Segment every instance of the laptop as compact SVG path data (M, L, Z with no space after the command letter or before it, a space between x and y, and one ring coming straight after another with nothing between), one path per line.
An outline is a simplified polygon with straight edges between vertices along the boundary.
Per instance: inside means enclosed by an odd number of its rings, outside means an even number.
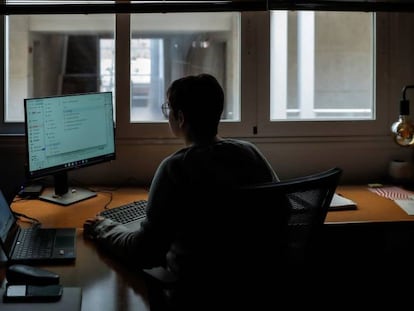
M1 190L0 191L0 243L7 257L10 264L37 264L41 265L46 264L60 264L73 262L76 258L76 228L40 228L40 226L34 226L27 228L20 227L17 222L17 218L13 213Z

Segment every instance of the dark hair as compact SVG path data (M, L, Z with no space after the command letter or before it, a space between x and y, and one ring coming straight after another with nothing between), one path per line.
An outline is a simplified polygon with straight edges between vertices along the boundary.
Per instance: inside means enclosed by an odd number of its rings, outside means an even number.
M178 114L178 110L182 112L194 139L201 140L212 138L217 134L219 122L223 111L224 103L224 93L221 86L214 76L207 74L198 74L184 77L173 81L167 91L167 95L171 110L176 118Z

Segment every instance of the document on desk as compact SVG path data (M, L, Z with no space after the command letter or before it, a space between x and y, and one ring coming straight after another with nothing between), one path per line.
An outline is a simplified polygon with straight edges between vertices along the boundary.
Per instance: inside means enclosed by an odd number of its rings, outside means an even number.
M398 205L409 215L414 215L414 200L404 200L398 199L393 201Z
M375 193L380 196L393 200L409 200L414 198L414 193L410 191L404 189L400 187L394 186L382 186L384 187L373 188L369 188L370 191Z
M369 188L370 191L375 193L381 196L392 200L402 209L409 215L414 215L414 192L395 186L382 186L384 187L373 188Z
M329 209L329 211L348 210L353 210L357 209L357 204L353 201L339 194L335 193L332 199Z

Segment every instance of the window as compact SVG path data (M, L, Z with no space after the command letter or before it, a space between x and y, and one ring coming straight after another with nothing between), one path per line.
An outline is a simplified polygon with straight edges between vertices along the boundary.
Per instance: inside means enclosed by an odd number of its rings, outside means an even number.
M124 126L118 128L118 137L133 138L167 138L172 137L167 122L160 109L161 105L165 100L166 90L172 81L184 75L205 72L215 75L226 92L225 107L221 123L222 133L227 132L226 136L250 132L250 126L246 128L246 120L242 121L241 88L241 66L242 62L241 37L241 24L243 12L204 12L198 13L131 14L130 16L122 15L117 16L117 37L121 36L126 40L118 40L117 59L130 59L129 67L123 66L117 66L117 76L120 80L125 81L125 76L129 76L130 85L119 84L117 88L117 102L122 103L117 106L117 122ZM251 120L255 116L250 114Z
M358 136L383 134L389 127L387 118L387 79L384 74L388 69L387 65L389 53L385 48L379 53L376 46L378 36L383 47L388 40L389 22L387 15L365 12L281 11L270 11L268 18L262 16L256 25L262 25L259 31L264 34L268 31L269 42L260 42L257 48L261 50L261 59L258 64L257 85L257 131L261 137L288 138ZM381 22L375 22L380 17Z
M24 122L23 105L23 98L40 97L64 94L81 93L113 90L114 72L114 46L113 41L114 35L115 19L114 15L13 15L6 18L6 46L5 65L6 69L5 108L5 122Z
M216 76L225 90L225 109L220 126L222 136L260 137L324 136L328 134L339 136L378 133L378 122L384 122L384 108L379 109L375 73L384 61L378 61L375 44L377 27L374 13L346 12L280 11L253 11L249 12L158 13L123 14L11 15L5 17L5 100L4 121L23 126L23 98L95 91L114 91L117 125L118 138L167 138L171 136L167 123L161 112L160 106L165 100L165 92L170 82L183 75L209 72Z
M239 13L218 12L220 13L179 13L157 14L131 14L130 64L131 78L130 120L132 123L147 122L162 122L166 121L160 110L160 106L165 100L166 89L172 81L184 75L206 72L214 75L225 90L227 97L225 103L225 110L221 120L240 120L239 108L240 104L239 98L240 54L239 47L240 17Z
M374 112L374 86L372 82L374 78L374 44L373 35L374 23L373 14L353 12L271 11L271 18L271 113L270 117L272 121L283 120L362 120L371 120L375 118Z

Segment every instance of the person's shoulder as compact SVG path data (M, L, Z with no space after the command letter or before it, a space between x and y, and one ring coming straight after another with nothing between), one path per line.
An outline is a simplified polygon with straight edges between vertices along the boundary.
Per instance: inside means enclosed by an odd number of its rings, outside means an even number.
M163 160L161 163L161 164L166 165L182 161L183 158L185 158L187 153L190 148L186 147L187 148L183 148L176 151L165 158Z
M183 148L169 155L162 160L158 166L156 175L158 176L173 175L182 170L185 161L187 150L189 148Z
M256 147L252 142L245 140L231 138L227 138L220 141L224 144L231 145L248 148L255 148L256 150Z

